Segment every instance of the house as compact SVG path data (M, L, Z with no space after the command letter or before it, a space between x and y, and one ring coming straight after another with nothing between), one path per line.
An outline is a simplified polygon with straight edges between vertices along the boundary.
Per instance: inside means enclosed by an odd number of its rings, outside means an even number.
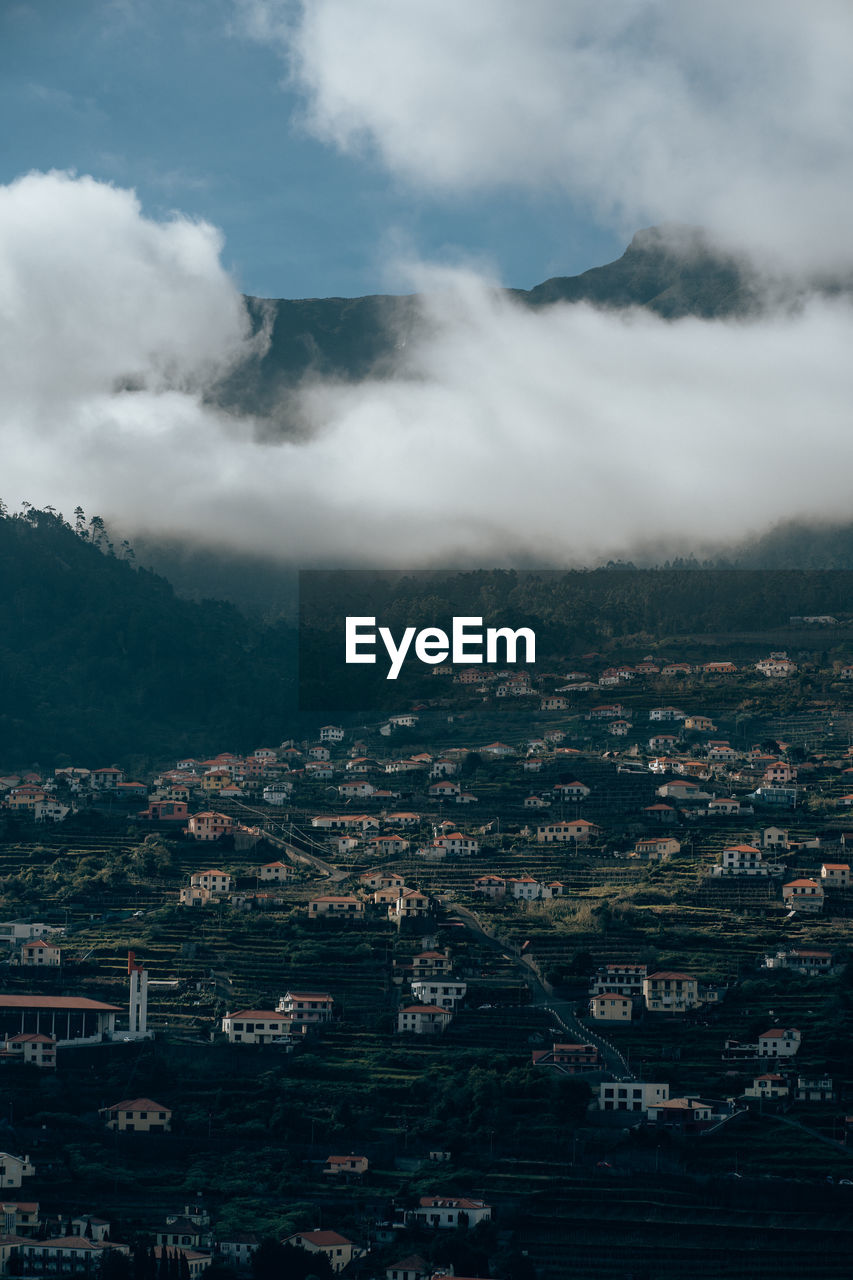
M186 1262L190 1280L199 1280L211 1265L213 1259L211 1253L189 1249L182 1249L178 1250L166 1245L157 1245L153 1246L153 1253L158 1262L166 1255L167 1262L173 1255L178 1255L179 1259Z
M0 1219L6 1232L20 1235L26 1238L35 1235L39 1228L40 1220L40 1207L38 1202L23 1202L4 1198L0 1215Z
M192 838L201 841L215 841L234 835L235 825L232 819L224 814L211 811L205 811L200 813L190 816L186 830L188 835Z
M699 732L715 732L716 726L709 717L701 715L687 715L684 720L684 729Z
M456 797L460 794L462 789L459 783L447 779L443 779L431 785L428 789L428 796L433 799L443 800Z
M182 887L179 892L179 901L180 905L195 907L203 906L212 900L212 896L209 890L200 888L195 888L191 885Z
M685 713L678 708L669 706L652 708L649 712L649 720L657 722L665 722L685 719ZM676 674L673 670L665 667L661 673L665 675L670 674ZM688 673L690 668L686 668Z
M583 800L590 795L590 788L581 782L576 780L569 782L560 782L555 785L554 790L561 798L577 801Z
M319 735L321 743L331 742L336 743L343 741L345 734L344 729L339 726L331 725L321 727Z
M491 898L497 898L505 895L507 887L506 880L501 877L492 875L486 875L477 878L473 884L473 891L486 897Z
M326 918L341 918L350 919L357 918L365 913L365 905L361 900L352 895L330 895L320 896L308 902L307 907L309 919Z
M786 968L812 977L831 972L832 966L832 954L830 950L814 949L796 949L788 951L780 951L774 956L764 956L763 966L767 968Z
M804 1102L831 1103L836 1101L836 1093L832 1078L825 1076L808 1077L798 1076L794 1095L796 1100Z
M761 660L755 664L755 669L766 677L771 678L789 677L797 672L797 665L787 657L786 653L773 653L767 658Z
M591 997L589 1007L591 1017L596 1020L603 1021L632 1021L633 1001L630 997L622 995L618 992L606 990Z
M98 1242L109 1240L111 1224L108 1220L85 1213L71 1219L71 1227L74 1234L80 1235Z
M675 779L658 787L656 794L663 798L675 800L680 803L688 803L709 800L713 798L709 793L704 791L695 783L687 779Z
M59 947L42 939L37 939L22 944L20 956L21 966L50 967L59 967L61 963L61 952Z
M752 1084L744 1090L744 1097L763 1100L776 1100L787 1097L789 1093L789 1087L785 1077L777 1073L765 1073L755 1077Z
M755 846L744 843L725 847L721 855L721 863L712 870L717 875L752 876L767 876L782 870L777 864L768 863L763 860L763 852Z
M286 1043L290 1037L290 1019L282 1011L276 1010L245 1009L226 1014L222 1020L222 1029L231 1044L277 1044Z
M162 1104L145 1097L141 1097L122 1101L105 1108L100 1108L99 1114L105 1118L107 1128L120 1132L161 1133L170 1131L172 1111Z
M432 842L434 847L443 849L447 855L473 856L479 851L479 843L475 838L465 836L458 832L453 832L442 835Z
M820 873L822 883L826 888L845 889L850 887L851 880L850 875L850 865L845 863L823 863Z
M35 1175L35 1169L28 1156L20 1157L7 1152L0 1152L0 1188L4 1189L21 1187L23 1178Z
M354 1258L360 1257L363 1251L348 1238L334 1231L328 1230L313 1230L313 1231L297 1233L286 1238L282 1243L302 1248L311 1253L322 1253L326 1255L334 1272L342 1271Z
M238 1271L248 1271L251 1266L251 1258L261 1241L261 1237L253 1232L230 1232L227 1237L216 1242L219 1255Z
M278 1000L277 1011L285 1014L290 1020L292 1033L304 1033L311 1026L332 1021L334 1000L330 993L303 991L288 991Z
M555 1043L551 1050L534 1050L532 1054L533 1066L553 1066L563 1073L571 1075L595 1072L601 1068L600 1052L596 1045L590 1044Z
M442 1033L452 1020L452 1013L448 1010L437 1006L417 1004L401 1007L397 1014L397 1031L423 1035L434 1035Z
M598 1104L601 1111L620 1111L646 1115L649 1107L667 1101L669 1097L669 1085L665 1083L653 1083L634 1080L621 1080L614 1083L603 1083L599 1085L598 1096Z
M389 918L394 919L399 922L406 919L420 918L429 915L431 911L431 902L429 896L415 889L408 888L401 890L397 899L388 909Z
M35 1240L27 1240L16 1247L20 1264L20 1274L36 1276L81 1274L86 1276L97 1275L103 1269L105 1257L112 1253L129 1255L130 1250L128 1245L69 1235Z
M585 819L578 819L573 821L561 821L545 825L537 826L536 833L537 843L559 843L585 844L595 835L599 833L599 827Z
M782 890L783 901L790 909L813 913L819 912L823 909L824 901L824 891L822 885L816 881L809 878L800 878L783 885Z
M33 1033L26 1033L6 1038L0 1045L0 1063L11 1063L20 1062L31 1064L40 1069L56 1069L56 1040L50 1036Z
M788 849L790 844L788 829L783 829L773 826L763 829L762 836L762 848L777 848Z
M614 993L639 999L643 993L643 983L647 976L647 968L646 964L620 963L609 963L597 971L591 982L590 995L594 996L606 992Z
M419 1255L409 1255L404 1258L389 1265L385 1270L385 1280L430 1280L433 1270L432 1265L428 1263Z
M667 1126L700 1130L718 1122L732 1113L733 1108L730 1104L722 1111L716 1109L715 1105L694 1097L669 1098L667 1101L649 1106L648 1111L648 1122Z
M0 945L6 944L13 949L18 943L29 940L46 938L52 933L61 933L65 931L48 924L37 922L18 921L12 921L0 922Z
M678 822L678 814L675 808L669 805L659 803L644 807L642 811L647 820L660 823L662 825L670 825Z
M399 888L404 887L404 879L400 874L381 868L374 868L360 874L358 878L360 883L367 889L378 890L376 889Z
M673 837L653 837L637 840L634 846L634 853L639 857L645 857L651 861L656 860L664 861L681 851L681 843Z
M787 1057L794 1056L799 1050L801 1042L801 1034L799 1030L794 1028L771 1028L758 1036L757 1057Z
M551 897L550 893L545 894L543 885L530 876L522 876L507 879L507 887L513 898L520 901L534 901L546 897Z
M342 1176L361 1176L368 1171L369 1163L366 1156L348 1155L331 1155L327 1157L323 1171L323 1175Z
M431 950L427 950L417 954L412 958L411 967L414 977L419 978L450 974L452 966L449 953Z
M151 799L146 810L138 816L149 821L154 821L167 823L176 822L182 822L187 823L189 819L188 806L187 801L170 798Z
M259 866L256 873L260 881L281 883L291 878L296 874L295 870L291 865L279 860Z
M194 873L190 877L190 887L194 889L202 889L213 895L226 895L232 891L232 878L230 874L219 869L211 869Z
M530 795L525 798L522 806L526 809L545 809L549 807L549 802L541 797L536 795Z
M115 790L118 784L125 781L125 773L119 768L113 766L92 770L89 777L89 782L93 789L106 791Z
M467 1197L422 1196L415 1210L407 1214L407 1219L425 1226L442 1229L453 1229L464 1226L474 1226L482 1222L491 1220L491 1207L483 1201Z
M698 983L691 975L677 971L666 971L662 970L651 974L643 980L643 995L649 1012L675 1013L684 1013L699 1006Z
M444 1009L455 1010L465 997L467 990L467 982L451 979L436 980L434 979L421 978L413 980L411 987L412 994L418 1001Z

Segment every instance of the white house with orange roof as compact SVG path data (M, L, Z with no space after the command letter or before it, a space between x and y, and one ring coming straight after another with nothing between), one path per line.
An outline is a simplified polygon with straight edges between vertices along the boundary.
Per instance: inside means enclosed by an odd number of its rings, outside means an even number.
M259 881L280 883L292 878L296 874L295 869L292 865L281 860L277 860L258 867L256 873Z
M406 888L400 891L397 900L389 906L388 911L389 918L398 922L409 919L422 918L429 915L431 911L431 902L429 896L416 889Z
M430 1195L420 1197L417 1208L407 1214L407 1220L432 1228L445 1229L456 1229L464 1224L471 1227L491 1220L492 1207L482 1200L469 1197L454 1197Z
M225 1015L222 1020L222 1030L227 1036L229 1043L238 1044L266 1045L286 1042L290 1037L290 1018L279 1010L243 1009Z
M303 990L293 991L288 990L278 1001L277 1011L285 1014L290 1020L292 1032L302 1034L310 1027L330 1022L333 1015L334 997L327 992L307 991Z
M169 1132L171 1128L172 1111L164 1105L146 1097L131 1098L100 1109L99 1114L105 1118L107 1128L122 1132L155 1133Z
M20 1062L32 1065L40 1069L55 1070L57 1065L56 1056L56 1041L54 1037L38 1033L23 1033L8 1037L0 1043L0 1058L7 1062Z
M758 1036L757 1057L792 1057L798 1053L801 1043L801 1032L795 1028L787 1028L773 1027Z
M403 1006L397 1011L397 1031L403 1033L410 1033L420 1035L438 1035L444 1031L452 1019L452 1012L436 1005L412 1004Z
M825 888L840 889L846 889L850 887L851 881L851 871L849 863L823 863L820 870L821 881Z
M744 1097L761 1100L774 1101L789 1096L790 1090L787 1078L777 1073L764 1073L754 1077L752 1084L744 1090Z
M783 903L791 909L804 912L815 913L822 911L824 904L824 890L822 884L810 878L802 877L789 882L783 885L782 890Z
M643 981L643 995L647 1009L651 1012L673 1013L682 1014L700 1006L697 979L686 973L679 971L659 970L647 976Z
M309 919L325 918L339 918L353 919L362 916L365 911L365 905L363 901L353 895L340 895L328 894L319 896L307 902L307 910Z
M190 880L191 887L195 889L205 889L212 895L226 895L232 891L232 879L231 874L223 870L214 868L201 871L192 874Z
M486 897L491 898L495 898L505 896L507 889L507 884L505 879L501 877L493 875L484 875L474 880L473 887L473 891Z
M594 836L598 834L599 828L593 823L585 819L577 819L570 821L559 821L538 826L536 830L536 838L538 843L555 843L586 844Z

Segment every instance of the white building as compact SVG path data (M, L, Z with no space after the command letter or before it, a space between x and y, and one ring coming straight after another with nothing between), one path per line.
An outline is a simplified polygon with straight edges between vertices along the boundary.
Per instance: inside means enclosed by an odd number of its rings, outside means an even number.
M467 983L456 979L448 979L438 980L424 978L414 980L411 985L412 995L419 1001L442 1009L455 1010L467 994Z
M658 1105L669 1100L669 1085L665 1083L653 1083L634 1080L621 1080L613 1083L603 1083L599 1085L598 1106L603 1111L625 1111L637 1114L646 1115L650 1106Z

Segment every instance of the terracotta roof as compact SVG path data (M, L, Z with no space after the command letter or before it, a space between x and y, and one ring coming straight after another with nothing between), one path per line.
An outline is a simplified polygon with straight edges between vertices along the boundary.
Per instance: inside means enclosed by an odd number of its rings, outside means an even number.
M168 1111L172 1110L163 1104L146 1097L139 1097L134 1099L124 1100L110 1106L101 1109L102 1112L107 1111L111 1112L126 1111Z
M311 1231L295 1233L287 1238L287 1242L294 1240L304 1240L320 1248L330 1246L351 1245L352 1241L336 1232L328 1230L315 1230Z
M273 1010L245 1009L232 1013L226 1014L225 1017L230 1019L241 1018L251 1018L255 1020L271 1020L290 1021L286 1014Z

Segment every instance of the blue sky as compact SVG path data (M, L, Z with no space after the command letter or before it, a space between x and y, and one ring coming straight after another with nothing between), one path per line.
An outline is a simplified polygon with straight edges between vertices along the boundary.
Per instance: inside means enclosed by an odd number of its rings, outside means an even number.
M136 190L148 215L158 217L174 209L212 222L226 234L224 259L243 291L268 296L350 296L387 290L387 263L401 251L429 260L483 262L507 285L527 288L552 275L576 273L620 255L625 238L575 209L566 191L442 191L414 189L371 157L344 155L332 145L313 139L300 124L303 101L285 85L284 65L273 47L250 39L238 28L231 0L40 0L24 3L7 2L0 13L2 113L15 126L6 132L0 165L0 181L5 183L30 170L69 169Z

